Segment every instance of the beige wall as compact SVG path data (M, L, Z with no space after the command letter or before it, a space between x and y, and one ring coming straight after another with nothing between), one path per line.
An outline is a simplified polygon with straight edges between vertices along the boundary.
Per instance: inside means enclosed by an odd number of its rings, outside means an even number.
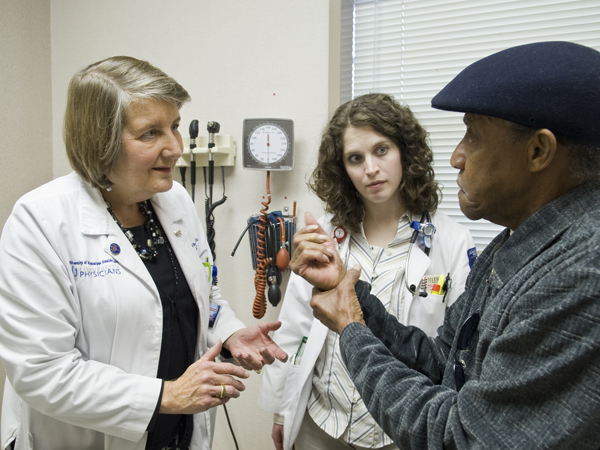
M222 134L234 135L238 153L235 166L225 170L228 201L216 210L216 245L221 289L240 317L248 326L257 323L250 313L254 290L248 240L244 240L233 259L229 256L250 215L258 213L266 190L266 172L248 171L241 167L242 119L256 117L281 117L294 119L296 152L294 171L271 174L272 211L296 202L301 225L303 213L308 210L321 215L320 203L306 188L305 181L316 160L316 148L330 109L337 107L336 90L330 98L329 83L336 84L335 72L329 70L329 19L336 20L340 0L252 0L178 0L171 2L148 0L85 2L78 0L0 0L0 78L3 82L0 123L2 130L0 142L5 170L0 208L0 219L3 223L16 199L23 193L47 181L70 171L62 143L61 130L67 84L76 71L90 63L112 55L125 54L148 60L174 77L189 90L193 101L182 109L182 128L186 136L190 120L199 119L203 134L207 120L220 121ZM261 376L253 373L241 398L227 404L240 449L270 449L271 415L259 409L255 404ZM220 407L214 446L215 450L235 449ZM199 169L196 193L198 214L204 217L202 173ZM221 197L221 174L218 170L215 176L215 198ZM280 308L270 307L264 320L276 320Z
M0 179L0 228L3 226L16 200L25 193L52 178L51 117L50 27L50 9L49 0L0 0L0 79L2 83L0 98L0 151L3 173ZM5 374L0 365L0 394L3 390Z
M0 177L0 226L4 225L15 201L26 192L52 178L51 126L52 122L51 109L50 32L50 0L0 0L0 79L2 83L0 98L0 153L2 157L2 177Z

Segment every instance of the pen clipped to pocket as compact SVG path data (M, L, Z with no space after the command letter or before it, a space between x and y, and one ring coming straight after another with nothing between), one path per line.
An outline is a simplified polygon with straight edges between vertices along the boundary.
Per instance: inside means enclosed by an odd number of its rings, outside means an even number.
M430 294L442 296L442 302L444 302L447 294L451 287L452 280L449 272L445 277L442 273L438 276L434 275L429 275L424 277L421 283L422 287L422 290Z
M307 336L304 336L301 341L299 345L296 353L291 356L290 360L291 364L296 366L300 365L302 356L307 342Z

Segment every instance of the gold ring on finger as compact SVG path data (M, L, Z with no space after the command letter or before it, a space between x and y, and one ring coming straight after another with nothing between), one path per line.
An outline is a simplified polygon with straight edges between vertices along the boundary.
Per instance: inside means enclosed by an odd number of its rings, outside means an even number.
M226 394L226 389L225 385L221 385L223 384L219 385L221 386L221 391L219 397L220 399L225 398Z

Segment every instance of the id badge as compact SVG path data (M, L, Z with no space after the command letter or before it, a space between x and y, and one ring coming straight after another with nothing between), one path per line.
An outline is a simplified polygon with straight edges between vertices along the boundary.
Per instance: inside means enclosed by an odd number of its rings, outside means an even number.
M211 303L209 305L209 328L213 328L216 323L221 306L217 304Z

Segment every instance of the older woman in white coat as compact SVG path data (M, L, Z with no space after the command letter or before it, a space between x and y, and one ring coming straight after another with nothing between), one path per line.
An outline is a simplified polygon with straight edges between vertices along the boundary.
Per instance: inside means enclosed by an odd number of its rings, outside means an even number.
M324 132L319 150L318 164L312 175L310 187L325 204L327 214L318 221L323 231L337 242L337 250L348 268L359 264L362 268L361 278L372 285L372 292L401 323L420 327L432 336L443 322L445 311L463 291L467 275L477 254L469 232L437 209L439 188L434 178L432 153L427 143L427 134L409 109L385 94L368 94L357 98L339 107ZM273 438L276 449L296 450L381 449L398 449L370 415L347 372L340 355L338 336L313 317L311 306L312 285L292 273L279 318L283 324L273 337L288 353L296 353L287 364L277 363L264 369L258 405L274 414ZM306 224L316 229L315 221L309 214Z
M67 155L75 172L57 179L25 195L17 203L3 230L0 245L0 354L7 375L2 414L2 449L113 449L211 449L215 407L239 396L249 369L257 369L287 356L266 334L281 325L274 321L245 329L211 281L211 255L193 203L181 185L173 183L172 174L183 149L179 109L190 95L173 79L147 62L128 57L115 57L93 64L74 75L69 87L64 133ZM241 365L213 361L221 353ZM210 308L218 309L217 317L209 322Z

